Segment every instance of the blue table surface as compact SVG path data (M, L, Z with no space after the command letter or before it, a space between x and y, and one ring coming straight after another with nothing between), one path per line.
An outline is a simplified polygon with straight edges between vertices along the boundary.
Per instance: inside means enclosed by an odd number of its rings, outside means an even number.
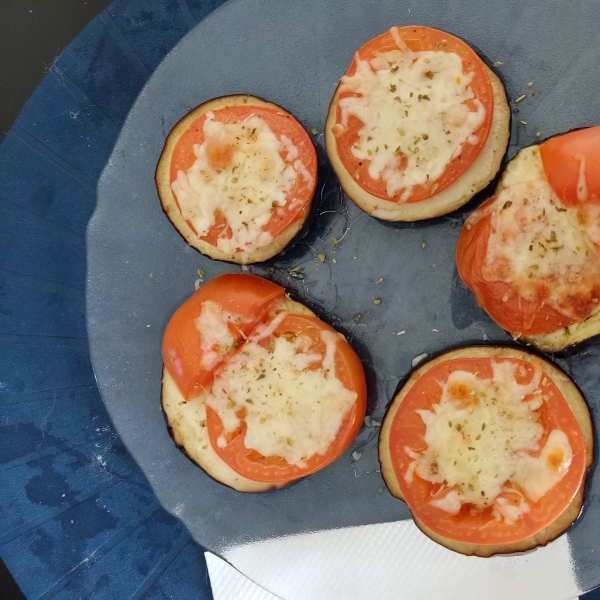
M223 0L117 0L87 26L58 58L26 105L0 147L0 398L0 554L27 598L212 598L202 547L193 543L183 525L161 508L142 473L115 434L97 390L89 358L85 318L85 228L95 206L95 186L129 110L149 76L172 47ZM585 597L600 600L600 592Z
M170 49L193 27L224 0L118 0L92 21L58 58L24 108L0 147L0 356L0 555L27 598L212 598L202 547L194 543L181 523L161 508L140 470L114 432L98 393L89 358L85 318L85 228L95 206L95 186L130 108L147 79Z

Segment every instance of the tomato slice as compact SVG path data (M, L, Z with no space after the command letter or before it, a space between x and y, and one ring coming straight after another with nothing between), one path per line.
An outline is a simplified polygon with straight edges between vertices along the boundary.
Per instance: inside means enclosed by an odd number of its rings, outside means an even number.
M537 335L549 333L585 320L597 309L600 295L600 281L596 276L598 256L590 252L588 266L583 274L575 281L568 280L568 295L561 300L568 310L561 312L549 300L557 284L549 277L532 277L524 284L527 290L526 299L517 283L486 280L483 275L492 224L491 214L485 214L485 208L496 199L491 198L475 212L484 215L479 218L470 218L461 232L457 247L457 266L461 279L473 292L478 302L501 327L514 334ZM600 126L568 133L548 140L539 147L545 174L554 192L569 210L575 209L578 224L592 233L600 229ZM596 233L589 238L596 253L600 252L600 237Z
M459 156L455 157L446 167L445 171L438 179L429 181L426 185L416 185L406 202L411 203L422 201L444 190L460 177L473 163L486 143L492 123L494 104L493 90L483 62L475 52L464 42L451 34L425 26L409 26L397 28L399 34L410 50L415 52L436 50L455 53L461 58L463 72L474 74L473 80L470 85L474 97L466 103L470 110L476 110L476 99L482 104L486 111L485 120L476 132L478 142L472 145L465 143ZM336 135L337 152L346 170L355 177L357 184L372 195L385 200L398 202L404 190L391 199L387 194L386 185L382 178L372 179L369 174L370 161L359 159L353 155L352 149L359 137L358 133L364 124L352 114L348 121L348 126L344 132ZM369 41L357 51L346 76L353 76L357 70L358 60L371 60L380 53L399 49L392 35L389 31ZM336 117L336 124L342 124L342 111L339 104L339 100L351 95L351 91L339 94Z
M266 106L236 105L213 110L215 122L225 123L234 121L239 123L251 116L260 117L281 141L281 136L285 136L298 148L298 155L309 173L313 175L310 180L298 176L287 195L287 204L275 208L269 221L261 230L268 232L275 238L295 222L304 217L307 213L316 188L317 158L315 148L308 134L293 116L281 110ZM170 183L176 180L178 171L187 172L196 160L194 145L201 145L205 140L203 129L207 114L203 114L190 125L178 140L173 151L170 169ZM218 238L223 235L231 237L231 231L223 228L227 224L222 214L217 208L214 224L205 236L199 238L216 247ZM210 157L211 163L223 168L229 164L233 150L229 148L219 148L214 150ZM297 158L290 159L288 154L280 151L281 157L287 165L292 165ZM190 221L186 221L192 230L197 233Z
M204 302L211 300L220 304L223 310L241 316L241 323L230 323L230 329L239 342L245 336L263 319L274 302L285 294L284 288L256 276L245 274L224 274L213 279L202 286L177 310L167 325L163 339L162 348L163 362L186 400L198 396L201 391L212 379L215 367L208 369L202 366L203 352L201 346L201 335L194 325L194 319L199 317Z
M356 392L357 398L353 406L345 416L334 440L323 455L315 454L304 462L306 466L301 468L288 462L279 456L263 456L253 449L247 449L244 443L246 427L242 414L237 415L243 420L237 431L226 435L227 443L224 447L220 447L216 440L225 433L222 423L217 413L207 405L207 427L211 443L216 453L239 474L252 480L266 482L278 482L291 481L308 475L322 468L336 459L348 448L361 426L366 411L366 385L363 368L358 358L345 339L340 338L336 345L335 358L336 376L348 390ZM322 331L330 331L338 335L333 328L315 317L289 313L269 337L260 343L267 345L278 336L303 336L311 341L310 353L325 353L325 345L319 336ZM320 366L321 362L313 364L315 369ZM243 351L243 345L238 351Z
M554 137L544 142L540 147L540 152L545 173L550 184L556 194L566 206L577 207L582 201L600 204L600 126L577 130Z
M404 398L394 417L389 436L390 452L395 476L408 505L415 516L434 532L455 541L485 545L508 544L523 540L537 533L554 521L568 506L579 489L586 472L587 451L584 438L576 420L562 394L549 377L543 374L540 385L546 400L539 410L539 422L543 425L545 433L539 445L542 449L551 430L560 429L567 435L573 454L572 462L562 480L536 502L528 501L530 512L526 513L513 525L494 519L491 506L481 510L472 510L472 505L464 504L458 514L453 515L430 504L433 495L439 493L439 486L419 477L416 471L410 484L406 482L405 475L412 460L406 449L421 452L428 446L424 439L426 427L416 410L429 410L441 400L441 388L448 380L451 373L459 369L477 375L483 380L492 377L492 359L501 362L508 360L519 365L523 373L520 383L525 384L533 378L534 368L528 361L510 358L458 358L445 361L433 366L417 380ZM503 496L511 503L517 495L517 489L513 492L504 492Z
M483 272L491 229L491 215L487 215L477 220L469 221L468 226L462 228L457 245L456 256L458 273L465 284L474 294L479 305L486 310L498 325L510 332L525 335L535 335L547 333L573 324L574 320L571 316L561 313L545 302L549 293L548 287L543 280L532 279L529 287L536 292L531 298L522 298L521 291L517 285L499 281L488 281L484 279ZM582 298L578 306L576 297L573 297L574 309L581 311L581 320L584 320L595 306L590 298ZM477 210L483 211L486 206L495 201L492 197Z

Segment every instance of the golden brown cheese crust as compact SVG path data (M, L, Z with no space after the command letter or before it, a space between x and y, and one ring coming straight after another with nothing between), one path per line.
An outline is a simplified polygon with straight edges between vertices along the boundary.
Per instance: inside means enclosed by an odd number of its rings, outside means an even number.
M207 112L221 109L230 106L247 105L271 108L286 114L290 114L279 106L275 104L251 95L232 95L212 99L198 106L180 120L171 131L167 138L156 169L155 176L156 185L163 210L171 222L188 244L202 253L214 259L241 264L250 264L267 260L282 251L301 229L310 211L310 205L306 210L304 216L290 225L287 229L273 239L271 243L250 253L244 252L228 253L200 239L183 218L175 197L171 188L170 174L171 162L174 149L181 136L193 122Z
M446 361L459 358L512 358L524 360L540 367L559 389L576 419L583 436L587 452L586 468L589 469L593 460L594 443L591 417L585 400L573 382L561 371L553 365L537 356L514 348L498 347L469 347L448 352L430 361L414 371L388 407L381 429L378 449L382 475L391 495L405 501L393 468L389 440L392 423L402 402L417 380L435 366ZM580 487L568 507L555 521L536 534L519 542L501 545L481 545L456 541L433 532L413 515L414 522L426 535L438 543L461 554L488 557L498 554L504 554L527 551L546 544L567 530L580 513L584 497L585 475Z
M210 442L206 425L206 411L204 401L202 396L186 402L166 368L163 368L161 404L167 418L169 432L177 445L183 448L187 456L215 480L240 492L262 492L284 487L293 482L260 482L249 479L237 473L217 454ZM292 313L315 316L313 312L303 305L284 296L273 310L283 310Z
M401 204L385 200L371 194L363 189L347 171L338 155L336 140L332 129L335 124L339 91L339 84L331 102L325 127L325 140L328 157L337 175L343 191L364 211L372 215L377 209L377 218L389 221L417 221L441 216L457 209L465 204L478 192L485 188L494 178L498 172L508 145L511 114L504 87L501 81L488 67L484 65L492 86L494 99L494 112L490 131L486 143L470 168L448 187L428 199L418 202Z

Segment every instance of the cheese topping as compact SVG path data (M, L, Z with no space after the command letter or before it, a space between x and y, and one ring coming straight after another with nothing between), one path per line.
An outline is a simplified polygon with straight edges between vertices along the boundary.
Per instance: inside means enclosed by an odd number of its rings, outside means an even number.
M518 504L511 503L508 498L501 497L497 498L493 508L492 514L498 521L503 520L509 525L513 524L530 511L530 507L523 499L519 499Z
M208 300L202 303L202 307L200 315L194 321L194 325L201 335L201 345L202 353L201 366L208 370L214 368L218 363L223 355L229 353L232 349L237 339L237 333L233 333L229 326L229 323L241 324L242 320L241 316L223 310L220 304L211 300Z
M600 242L600 207L593 205L576 208L566 207L557 197L540 169L539 152L537 148L512 162L518 163L503 181L503 187L495 200L479 218L491 214L490 233L482 274L485 280L516 284L523 299L547 304L559 312L573 318L579 317L572 301L574 297L580 298L592 309L592 297L600 284L600 255L594 245Z
M517 381L518 370L525 368L511 361L493 362L493 376L489 379L481 379L475 374L459 370L452 372L443 387L440 402L431 409L417 411L426 427L424 439L428 449L420 453L406 447L405 452L413 459L405 475L406 481L410 483L415 475L434 484L441 484L441 491L430 501L431 505L455 515L465 503L477 510L492 506L495 517L511 523L530 510L530 503L535 503L563 478L571 462L572 454L567 436L561 430L552 430L540 452L540 443L544 436L544 427L539 421L539 409L544 401L541 370L537 367L529 383L522 384ZM510 482L516 484L522 493L519 501L516 505L507 495L516 493Z
M358 394L345 388L335 374L335 351L338 335L323 330L320 335L326 347L325 356L310 351L310 340L300 335L291 340L283 336L275 338L267 349L251 339L245 343L242 351L235 355L223 366L217 370L211 392L205 402L218 413L226 433L237 429L241 423L239 411L245 409L246 414L243 418L246 424L245 446L265 456L280 456L288 462L301 468L305 466L305 460L316 454L324 455L335 438L344 418L355 402ZM226 442L222 436L218 444L224 446Z
M297 199L287 197L298 176L310 181L310 174L298 156L299 150L288 137L282 135L280 140L264 120L257 116L251 116L240 123L222 123L216 120L213 112L207 112L203 128L205 139L202 144L194 145L195 162L186 173L179 171L171 187L177 199L183 218L191 222L199 237L206 236L215 224L215 211L219 211L227 221L217 241L217 247L225 252L233 253L239 250L249 253L272 242L272 235L262 229L270 220L275 208L279 206L294 205Z
M579 221L585 224L586 228L585 232L588 240L593 246L596 252L600 255L600 204L589 204L579 209Z
M571 464L572 458L572 453L568 438L565 433L559 430L553 430L549 436L547 442L539 456L535 457L525 454L519 456L516 472L513 481L521 487L526 497L536 502L548 491L562 479Z
M539 149L539 146L532 146L523 149L508 163L500 181L497 191L511 186L515 184L538 180L547 181Z
M463 72L461 58L453 52L437 51L411 52L396 34L396 42L402 49L381 53L370 61L358 59L355 75L342 77L339 93L350 92L354 95L340 98L341 121L334 133L343 133L351 116L357 117L363 125L359 132L359 138L352 148L352 154L357 158L369 162L369 176L376 181L381 177L386 184L387 195L391 198L403 191L399 201L404 203L411 197L413 185L431 184L443 174L448 164L460 154L464 144L476 144L478 140L475 133L484 122L486 111L479 100L475 99L470 84L474 75ZM477 108L473 112L466 103L471 99Z

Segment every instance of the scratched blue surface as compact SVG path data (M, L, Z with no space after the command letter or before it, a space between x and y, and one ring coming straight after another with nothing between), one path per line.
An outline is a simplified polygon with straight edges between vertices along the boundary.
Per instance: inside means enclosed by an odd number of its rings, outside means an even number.
M85 321L85 228L95 206L95 185L131 106L150 74L179 39L223 0L118 0L89 24L55 62L0 146L0 485L0 554L27 598L212 598L202 549L193 542L183 526L160 507L142 473L114 433L97 390L89 359Z

